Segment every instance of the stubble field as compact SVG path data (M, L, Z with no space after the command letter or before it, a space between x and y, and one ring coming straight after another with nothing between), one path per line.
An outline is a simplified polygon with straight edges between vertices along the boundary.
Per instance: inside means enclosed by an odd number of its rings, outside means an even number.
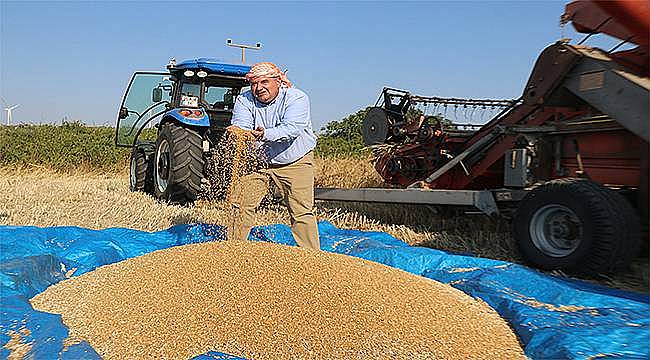
M131 193L128 188L128 176L127 172L71 171L54 171L43 167L33 166L17 168L0 168L0 225L75 226L97 229L112 227L124 227L149 231L163 230L176 224L193 223L223 224L228 216L227 203L200 201L191 206L179 206L162 203L143 193ZM467 215L462 212L428 206L384 205L316 202L318 220L328 220L337 227L386 232L412 245L432 247L438 249L521 263L510 234L510 225L506 220L491 219L481 215ZM381 186L381 180L366 158L329 158L317 160L316 186L356 188ZM647 258L636 258L629 272L611 277L603 276L595 281L602 284L624 289L649 292ZM256 225L281 223L288 224L289 220L287 212L281 205L270 203L259 209Z

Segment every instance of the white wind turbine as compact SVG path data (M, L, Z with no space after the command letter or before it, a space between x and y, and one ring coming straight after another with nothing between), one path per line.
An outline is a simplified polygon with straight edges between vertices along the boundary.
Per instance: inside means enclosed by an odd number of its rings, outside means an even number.
M19 104L18 104L11 106L7 107L4 109L7 113L7 126L9 126L11 124L12 120L12 110L13 110L19 106Z
M14 104L16 105L9 106L4 99L3 97L2 99L3 104L4 102L5 107L4 109L7 113L7 126L9 126L11 124L12 120L12 111L20 105L18 104Z

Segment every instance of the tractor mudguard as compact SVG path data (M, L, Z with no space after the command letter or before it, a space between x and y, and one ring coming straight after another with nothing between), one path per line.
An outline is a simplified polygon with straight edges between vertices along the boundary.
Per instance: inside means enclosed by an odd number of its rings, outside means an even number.
M173 109L166 112L163 118L170 117L183 124L192 126L203 127L210 127L210 122L209 117L207 113L204 108L200 108L195 110L201 110L202 113L202 117L187 117L180 114L180 109Z

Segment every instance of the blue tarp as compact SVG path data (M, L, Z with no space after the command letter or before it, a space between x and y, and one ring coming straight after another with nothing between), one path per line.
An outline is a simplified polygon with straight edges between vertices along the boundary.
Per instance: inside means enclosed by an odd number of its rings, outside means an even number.
M529 358L537 359L583 358L602 357L647 359L650 355L650 307L648 295L615 290L584 282L555 277L512 263L453 254L428 248L413 247L385 233L338 229L327 222L320 222L322 250L350 255L378 262L448 284L488 303L507 320L519 337ZM63 342L69 332L61 321L61 316L35 311L27 300L52 284L65 279L72 268L76 277L97 267L172 246L209 241L221 240L224 228L214 225L194 224L175 226L163 231L151 233L121 228L94 230L75 227L0 227L0 279L1 283L0 344L6 344L10 339L6 332L27 328L23 341L33 343L29 355L39 359L57 357L65 359L99 358L86 341L64 348ZM256 240L295 245L289 228L283 224L254 228L250 238ZM214 350L196 359L237 359ZM2 347L0 356L6 358L10 352Z

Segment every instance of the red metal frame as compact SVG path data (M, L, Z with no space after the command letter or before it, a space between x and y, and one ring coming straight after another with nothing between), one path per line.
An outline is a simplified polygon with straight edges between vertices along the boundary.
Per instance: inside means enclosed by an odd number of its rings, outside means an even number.
M627 40L628 42L647 47L649 43L650 35L648 31L650 28L650 2L646 0L609 0L603 1L577 0L566 5L563 17L564 21L571 21L576 31L583 33L604 33L622 40Z
M571 21L576 31L583 33L603 33L639 46L635 48L610 54L611 58L623 65L637 72L640 76L647 77L648 73L650 34L650 1L644 0L614 0L600 1L579 0L566 4L565 13L563 17L564 21Z

